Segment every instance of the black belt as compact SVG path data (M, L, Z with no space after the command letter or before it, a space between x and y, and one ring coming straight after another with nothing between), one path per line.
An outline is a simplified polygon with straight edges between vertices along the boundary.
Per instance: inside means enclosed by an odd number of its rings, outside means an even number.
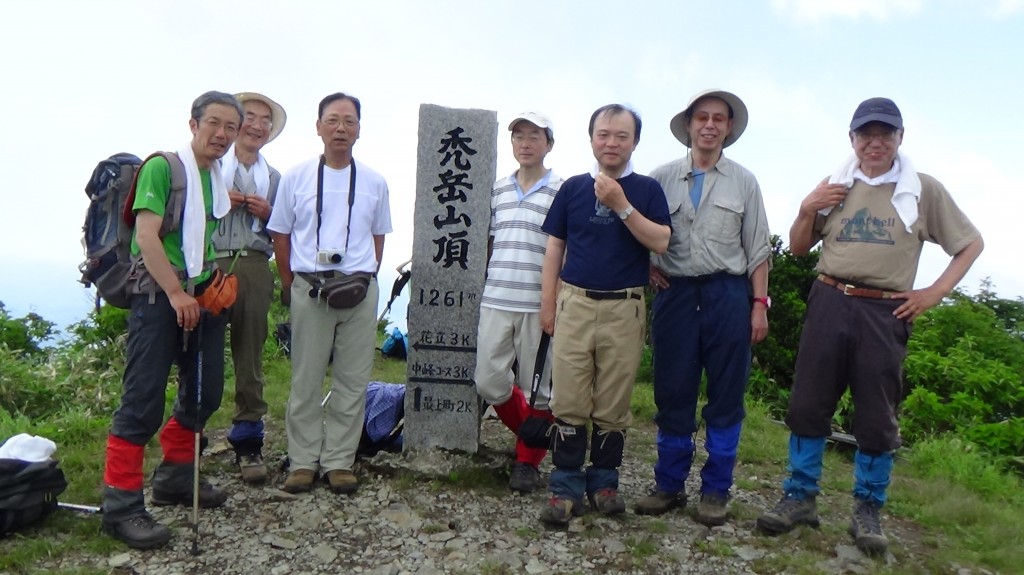
M340 277L350 275L336 270L324 270L326 271L308 272L296 272L297 275L313 277L321 279L332 279L336 277ZM376 278L377 274L372 272L371 277Z
M218 250L216 253L216 259L229 258L234 258L237 254L241 257L246 257L254 255L258 255L270 258L265 252L250 248L245 249L235 250Z
M606 292L600 291L584 290L584 295L588 298L596 300L621 300L630 299L641 300L641 295L635 292L623 291Z

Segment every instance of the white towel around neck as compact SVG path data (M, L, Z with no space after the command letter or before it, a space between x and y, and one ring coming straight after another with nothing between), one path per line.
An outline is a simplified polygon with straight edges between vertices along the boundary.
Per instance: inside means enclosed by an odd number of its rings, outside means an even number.
M182 224L182 246L188 278L198 277L203 269L206 250L205 236L206 232L206 214L201 175L190 142L176 152L185 168L187 186L186 191L184 213ZM220 163L215 161L210 164L210 175L213 203L213 216L217 219L224 217L230 209L230 200L221 175Z
M257 153L257 160L252 169L256 188L256 195L264 199L268 199L270 186L270 175L268 165L261 153ZM234 176L239 164L233 144L221 161L221 172L225 187L230 190L234 184ZM264 228L260 219L255 217L251 228L253 232L259 232Z
M918 205L922 187L920 179L912 164L905 154L898 152L894 166L897 172L896 186L891 199L891 203L904 225L907 233L911 233L911 228L918 218ZM856 178L872 185L892 182L891 178L878 178L870 179L859 170L859 160L855 154L851 155L830 177L828 183L839 183L851 188ZM829 207L818 211L821 215L827 216L833 209Z

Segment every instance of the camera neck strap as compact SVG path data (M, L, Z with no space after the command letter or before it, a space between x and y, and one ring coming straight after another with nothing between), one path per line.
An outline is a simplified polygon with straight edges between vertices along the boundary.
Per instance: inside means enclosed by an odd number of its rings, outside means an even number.
M322 223L323 193L323 183L324 177L325 157L321 155L318 167L316 209L317 216L316 239L316 248L318 252L320 248L320 231ZM345 248L346 254L349 243L351 221L355 195L356 171L356 165L353 157L350 161L350 175L348 197L348 212L346 230Z
M543 331L539 344L533 375L529 405L532 409L535 405L545 365L550 339L550 335ZM548 393L549 398L552 383L549 378Z

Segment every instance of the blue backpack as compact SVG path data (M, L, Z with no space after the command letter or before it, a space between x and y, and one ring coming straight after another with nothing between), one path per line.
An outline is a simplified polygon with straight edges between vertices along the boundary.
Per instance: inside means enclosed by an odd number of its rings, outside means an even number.
M407 360L407 347L406 336L398 327L394 327L391 332L384 341L380 349L384 357Z
M184 206L186 179L184 167L174 154L159 151L144 161L129 153L116 154L98 163L85 188L90 203L83 228L83 242L86 249L86 260L78 266L82 276L79 281L87 287L95 285L97 289L97 309L100 297L109 304L121 308L131 307L127 284L133 261L130 251L134 222L133 204L135 179L142 164L158 154L168 160L171 170L171 191L160 232L160 238L179 227Z

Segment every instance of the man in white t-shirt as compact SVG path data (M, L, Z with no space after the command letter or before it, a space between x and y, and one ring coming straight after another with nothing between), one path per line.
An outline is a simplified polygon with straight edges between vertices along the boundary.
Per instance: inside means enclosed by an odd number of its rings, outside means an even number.
M548 406L550 373L550 361L546 361L535 406L531 407L527 398L532 386L532 378L542 332L539 321L541 272L548 235L540 229L563 179L544 166L544 161L554 144L552 122L545 116L536 112L523 112L509 123L513 153L520 167L509 176L497 180L491 194L491 218L489 232L487 277L481 304L477 341L476 389L480 396L492 406L500 419L515 434L524 420L531 415L553 420ZM530 448L517 439L515 460L510 477L509 488L524 493L534 492L540 484L538 466L548 451L543 448ZM513 372L513 365L518 359L518 372Z
M269 225L283 290L282 301L290 306L292 329L292 385L286 417L290 470L283 489L292 493L310 491L318 471L322 470L333 492L353 493L359 486L352 469L364 419L366 389L372 369L376 342L376 313L379 291L375 275L382 259L385 235L392 231L388 188L383 176L353 158L352 149L360 134L361 102L351 95L336 92L320 101L316 126L324 145L323 156L298 165L283 176ZM332 354L331 394L325 405L322 400L322 386ZM346 297L337 298L335 288L347 284Z

